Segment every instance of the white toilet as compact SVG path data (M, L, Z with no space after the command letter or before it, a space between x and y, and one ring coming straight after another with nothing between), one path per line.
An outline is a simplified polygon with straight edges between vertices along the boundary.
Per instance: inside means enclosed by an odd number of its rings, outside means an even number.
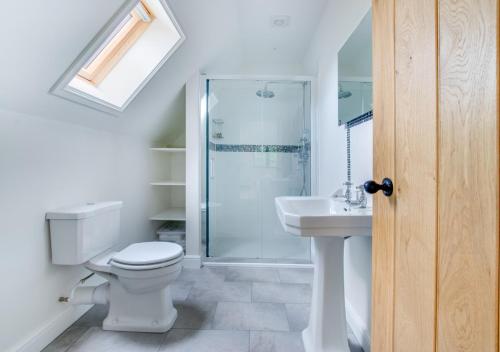
M112 247L117 244L120 230L120 210L123 202L102 202L61 209L47 213L46 217L50 222L50 231L53 263L61 265L77 265L84 264L86 268L107 279L109 281L97 287L78 287L73 290L69 301L73 304L109 304L109 312L103 323L103 329L108 330L144 332L165 332L173 326L177 316L177 311L173 306L169 286L177 277L181 270L181 262L183 258L183 248L177 244L165 242L148 242L132 244L120 251L113 251Z

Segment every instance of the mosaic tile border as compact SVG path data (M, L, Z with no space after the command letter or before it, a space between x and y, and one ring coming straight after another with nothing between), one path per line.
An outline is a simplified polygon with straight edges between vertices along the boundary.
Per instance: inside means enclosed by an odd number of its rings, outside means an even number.
M210 142L209 148L211 151L222 152L263 152L286 153L299 153L302 147L298 145L265 145L243 144L218 144Z
M361 115L346 123L346 128L350 128L356 126L373 119L373 110L371 110Z

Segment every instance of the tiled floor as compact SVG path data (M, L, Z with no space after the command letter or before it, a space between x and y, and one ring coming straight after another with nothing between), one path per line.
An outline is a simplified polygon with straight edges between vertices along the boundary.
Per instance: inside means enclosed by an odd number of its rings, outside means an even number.
M132 333L104 331L99 327L106 314L106 306L96 306L92 309L48 346L43 352L109 352L113 351L130 352L304 352L300 333L307 325L311 295L312 269L287 269L224 267L206 267L199 270L185 268L172 287L175 304L179 314L173 329L165 334ZM349 335L351 352L363 352L351 334Z

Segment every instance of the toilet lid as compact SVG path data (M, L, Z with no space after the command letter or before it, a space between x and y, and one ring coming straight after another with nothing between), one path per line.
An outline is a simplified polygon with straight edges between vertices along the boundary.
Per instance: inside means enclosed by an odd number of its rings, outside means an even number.
M167 267L171 267L181 262L183 258L183 255L169 261L161 263L150 264L144 265L133 265L120 263L113 260L109 263L112 267L121 269L125 270L140 271L146 271L163 268Z
M175 243L163 242L145 242L141 243L137 243L130 245L123 250L115 254L111 260L114 262L131 265L147 265L167 262L180 256L183 254L183 250L181 246Z

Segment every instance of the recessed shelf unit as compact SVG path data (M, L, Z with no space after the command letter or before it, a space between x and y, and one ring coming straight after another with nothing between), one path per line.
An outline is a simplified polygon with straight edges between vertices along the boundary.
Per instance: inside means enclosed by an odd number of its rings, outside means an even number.
M186 160L186 148L182 147L150 147L152 166L152 181L149 185L154 186L153 194L155 203L153 206L152 216L148 219L159 223L171 221L186 221L186 208L185 204L186 184Z
M177 208L169 208L165 210L160 213L150 217L150 220L155 221L185 221L186 219L186 211L184 207L179 207Z

